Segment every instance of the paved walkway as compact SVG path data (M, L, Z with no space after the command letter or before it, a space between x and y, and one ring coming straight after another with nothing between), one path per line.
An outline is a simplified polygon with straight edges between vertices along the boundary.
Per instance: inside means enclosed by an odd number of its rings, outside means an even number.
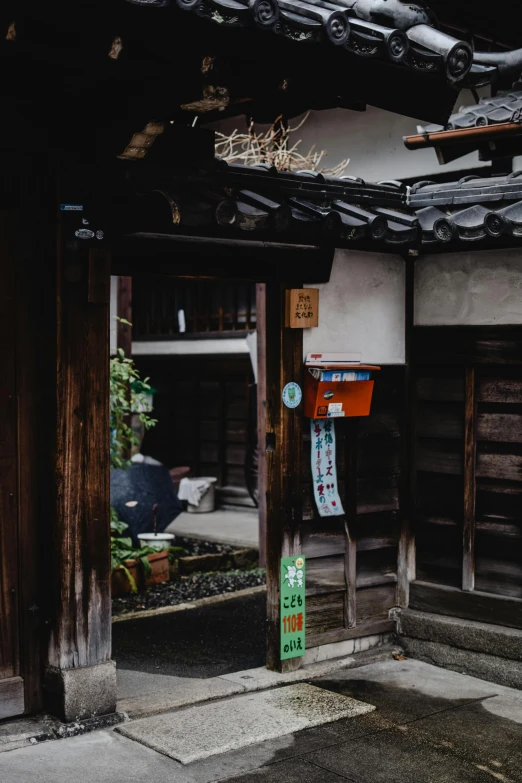
M245 508L236 510L217 510L211 513L194 513L182 512L165 530L176 535L228 544L248 548L257 548L259 544L258 519L258 510Z
M398 661L391 659L355 669L345 669L314 681L314 685L370 703L377 708L372 713L301 731L187 765L183 765L112 730L99 731L82 737L57 741L0 754L0 780L15 783L133 783L152 780L156 783L207 783L232 780L236 783L458 783L522 783L522 692L489 683L412 660Z

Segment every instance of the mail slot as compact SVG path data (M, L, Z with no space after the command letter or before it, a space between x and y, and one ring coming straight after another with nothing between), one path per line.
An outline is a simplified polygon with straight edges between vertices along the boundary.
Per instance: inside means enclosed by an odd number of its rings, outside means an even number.
M362 365L337 367L333 365L314 367L307 364L305 372L304 415L312 419L355 417L369 416L370 412L374 383L370 375L381 367ZM358 375L369 379L361 380L350 377ZM320 370L315 378L312 370ZM322 380L325 376L336 380Z

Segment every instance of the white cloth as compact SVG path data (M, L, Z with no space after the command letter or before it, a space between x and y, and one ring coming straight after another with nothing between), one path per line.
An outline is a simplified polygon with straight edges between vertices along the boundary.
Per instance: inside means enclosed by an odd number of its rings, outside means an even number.
M186 500L190 505L198 506L202 497L210 486L210 482L209 482L203 478L183 478L180 483L178 493L178 498L181 500Z
M131 462L139 464L146 464L154 466L162 466L162 463L155 459L149 456L144 455L140 453L135 453L131 458Z

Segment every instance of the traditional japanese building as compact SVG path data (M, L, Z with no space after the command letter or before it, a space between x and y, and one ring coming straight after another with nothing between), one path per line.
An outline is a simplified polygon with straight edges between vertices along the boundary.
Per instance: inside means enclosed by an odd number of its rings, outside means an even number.
M279 560L286 555L307 555L307 648L338 644L343 652L380 644L384 635L402 631L412 654L435 654L441 647L470 650L485 676L495 676L495 659L502 656L512 663L503 681L520 685L520 639L522 635L521 333L522 311L517 293L521 282L522 179L512 172L454 182L372 182L225 164L214 157L214 133L200 125L243 113L261 122L332 106L363 111L367 103L441 125L448 123L460 87L508 89L522 69L522 58L507 15L491 18L491 4L440 6L440 20L421 3L375 0L320 3L300 0L81 3L57 10L38 2L3 11L2 128L0 314L6 349L0 408L0 718L45 709L69 721L116 710L115 664L111 658L108 377L110 274L146 280L156 277L247 281L265 286L256 316L263 380L261 400L264 461L260 498L265 498L268 611L267 666L286 672L303 664L303 657L281 662L279 642ZM339 485L345 514L332 520L317 516L312 494L309 427L301 408L286 408L280 395L287 382L303 383L303 355L307 350L355 350L380 367L370 416L336 421ZM307 331L285 327L285 292L307 284L320 288L319 327ZM417 143L430 143L429 127Z

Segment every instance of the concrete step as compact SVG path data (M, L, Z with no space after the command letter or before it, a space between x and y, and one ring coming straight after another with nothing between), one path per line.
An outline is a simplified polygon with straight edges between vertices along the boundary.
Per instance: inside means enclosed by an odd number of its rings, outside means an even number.
M517 689L522 689L522 630L407 609L397 612L399 640L408 656L481 679Z

